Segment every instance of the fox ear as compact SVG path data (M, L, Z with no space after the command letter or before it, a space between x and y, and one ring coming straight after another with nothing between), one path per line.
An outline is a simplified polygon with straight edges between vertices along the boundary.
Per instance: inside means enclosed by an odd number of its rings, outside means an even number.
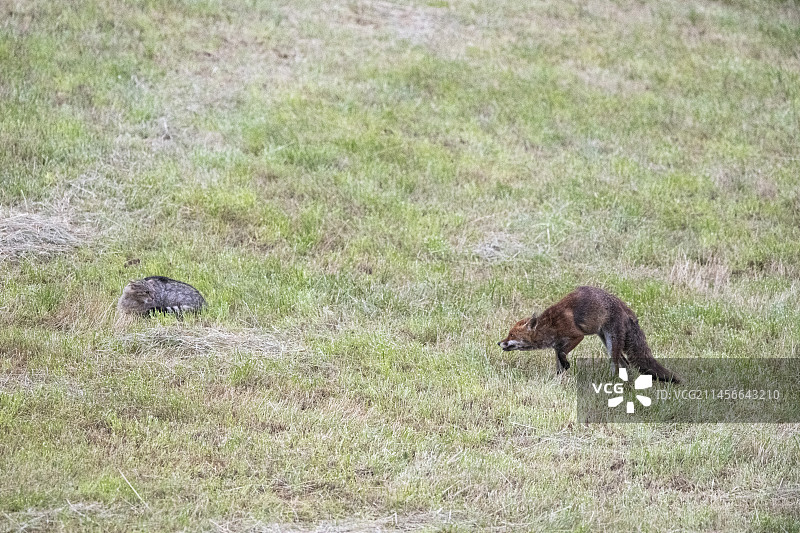
M527 327L530 329L534 329L536 325L538 317L535 313L529 321L528 320Z

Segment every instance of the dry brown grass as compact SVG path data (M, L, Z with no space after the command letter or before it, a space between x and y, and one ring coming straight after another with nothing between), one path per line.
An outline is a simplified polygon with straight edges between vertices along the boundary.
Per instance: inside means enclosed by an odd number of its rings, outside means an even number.
M98 502L73 502L67 499L62 506L39 509L33 508L10 513L2 513L5 520L0 520L0 531L15 531L15 532L60 530L66 527L85 527L96 528L100 526L100 521L106 521L118 515L130 512L129 506L115 505L111 506Z
M32 394L41 389L48 388L62 392L71 397L83 396L84 392L78 383L73 379L43 371L27 372L21 372L16 370L0 374L0 393L8 394L12 394L19 391L23 391L27 394Z
M669 274L669 280L673 283L682 285L698 291L709 293L716 293L725 288L729 284L731 273L729 267L723 262L718 259L713 258L703 264L691 260L684 256L676 260Z
M406 514L400 514L396 513L382 518L364 519L355 518L337 521L324 521L310 525L305 525L289 523L265 523L246 517L239 519L228 519L210 520L219 532L256 533L368 533L431 531L435 527L444 528L454 518L452 513L437 512Z
M647 90L647 82L639 79L633 79L623 71L613 70L595 65L575 63L567 63L568 68L575 73L580 80L592 87L614 94L630 95L643 92Z
M87 229L75 224L67 214L63 213L51 214L22 211L15 209L0 209L0 260L6 260L29 256L44 258L69 252L86 243L89 238Z
M382 40L393 46L401 42L423 47L440 57L452 59L463 56L469 47L484 43L480 27L476 24L467 24L455 17L452 11L447 8L421 5L407 5L377 0L361 1L334 8L334 15L349 29L361 38L367 39L372 43Z
M151 355L162 353L168 353L178 357L189 358L200 356L228 356L235 353L248 353L257 354L262 357L278 358L288 353L295 353L304 349L299 340L292 341L282 340L276 335L260 329L252 328L236 330L215 326L187 325L163 326L159 325L141 331L126 333L120 333L114 338L113 343L120 343L129 351Z
M477 245L473 250L474 254L480 258L489 261L505 261L517 259L521 255L525 254L526 248L521 242L512 235L504 232L499 232L487 235L485 240Z

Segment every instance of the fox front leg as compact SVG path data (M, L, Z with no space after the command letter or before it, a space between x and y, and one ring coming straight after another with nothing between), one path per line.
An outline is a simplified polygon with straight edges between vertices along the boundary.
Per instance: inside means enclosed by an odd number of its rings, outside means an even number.
M558 343L554 346L555 349L558 367L557 371L559 374L568 369L570 366L566 356L580 343L584 336L570 338Z
M566 353L556 347L555 351L556 355L557 367L557 373L560 374L570 368L570 364L566 358Z

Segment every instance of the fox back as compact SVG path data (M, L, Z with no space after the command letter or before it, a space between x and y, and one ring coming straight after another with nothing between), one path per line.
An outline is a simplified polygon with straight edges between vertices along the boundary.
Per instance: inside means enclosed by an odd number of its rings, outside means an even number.
M599 288L584 286L578 288L539 315L534 314L531 318L518 321L511 329L507 337L498 344L505 350L533 350L553 347L560 339L580 337L591 334L598 334L601 330L606 329L613 323L626 321L629 316L635 316L631 310L617 297Z

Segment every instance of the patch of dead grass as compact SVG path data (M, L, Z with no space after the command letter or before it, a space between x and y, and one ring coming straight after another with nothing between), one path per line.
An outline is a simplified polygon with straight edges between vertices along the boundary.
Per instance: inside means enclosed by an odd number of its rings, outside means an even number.
M731 272L727 265L720 260L714 259L702 264L684 257L676 260L667 278L673 283L682 285L704 293L715 293L727 286L730 280Z
M30 256L44 258L69 252L87 242L89 238L87 230L74 223L69 216L63 213L52 214L23 211L12 209L2 209L0 213L0 261Z
M0 393L11 394L20 391L27 393L33 393L45 388L52 390L59 390L71 397L78 397L84 395L84 391L76 381L63 376L56 375L46 371L31 371L27 372L15 371L0 374Z
M525 252L525 246L511 234L504 232L490 232L472 251L477 257L490 262L507 261L516 259Z
M289 523L266 523L247 517L211 520L211 522L219 531L228 532L269 533L373 533L405 531L406 532L439 530L455 518L454 513L439 510L432 512L424 512L400 515L396 513L385 517L377 518L349 518L344 520L324 521L309 525Z
M630 95L647 91L648 87L646 82L627 77L624 73L594 65L582 64L578 62L570 61L565 65L578 76L577 77L587 85L611 94Z
M77 520L81 523L88 522L92 523L95 527L99 525L99 520L109 519L129 510L120 506L108 506L98 502L71 502L67 500L63 506L38 509L34 508L10 513L2 513L0 520L0 531L40 531L63 528L66 524ZM9 529L4 529L7 525Z
M374 42L374 38L383 34L389 37L390 44L396 41L404 41L415 46L424 46L431 52L443 57L451 59L461 57L468 48L484 43L478 26L465 24L458 20L448 8L419 5L406 5L378 0L369 0L351 3L346 6L339 6L337 15L345 27Z
M104 326L112 324L115 316L115 306L110 306L106 297L102 293L85 291L82 295L66 298L52 316L46 318L46 323L50 328L66 331L88 331L100 329Z
M126 349L135 353L162 354L178 354L182 357L193 357L205 355L230 355L236 353L257 353L264 357L277 358L287 353L302 351L303 347L299 341L283 341L273 334L257 328L234 330L209 326L178 326L156 326L139 332L123 333L117 335L114 340L123 345Z

